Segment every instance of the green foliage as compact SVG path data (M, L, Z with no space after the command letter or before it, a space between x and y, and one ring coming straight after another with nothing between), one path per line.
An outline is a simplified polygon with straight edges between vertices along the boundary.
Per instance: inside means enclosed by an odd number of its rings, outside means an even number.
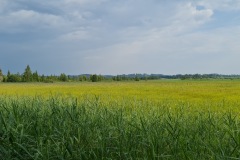
M44 82L45 78L44 74L42 74L41 78L40 76L40 81L43 82Z
M121 81L125 79L121 76L119 75L118 75L115 77L113 77L113 80L116 81Z
M3 76L3 82L7 82L7 77L5 76Z
M58 80L58 77L57 77L53 75L49 75L51 76L46 76L46 78L44 80L45 83L53 83L53 82Z
M239 136L240 138L240 123L238 114L230 111L219 114L210 111L206 112L198 111L189 113L189 104L177 103L163 103L153 104L149 103L128 101L104 104L99 97L79 101L76 99L69 99L53 97L45 100L39 97L32 98L22 98L16 99L2 96L0 99L1 104L0 111L0 159L47 159L51 160L60 159L204 159L239 159L240 153Z
M8 69L7 78L8 80L11 74L9 70Z
M39 82L40 80L39 76L37 71L35 71L32 75L32 80L35 82Z
M24 73L23 74L23 82L32 82L33 78L32 75L33 77L32 72L29 65L27 65L27 66Z
M80 76L79 77L79 81L87 81L88 80L87 76L83 75L82 75Z
M144 76L136 74L135 74L130 76L124 75L120 75L114 76L113 75L112 80L117 81L140 81L140 79L144 79L145 81L146 77L144 74Z
M60 81L66 82L68 79L68 77L63 73L62 73L59 78Z
M64 74L62 74L59 76L54 75L46 76L45 75L39 76L38 72L36 70L33 74L29 65L28 64L23 74L21 76L19 73L15 74L11 74L9 70L6 77L2 76L1 78L1 72L0 75L0 81L2 77L2 81L5 82L39 82L52 83L56 81L63 81L65 82L69 80L74 81L78 81L78 78L69 76L69 78ZM85 81L87 80L86 76L84 76L83 79Z
M21 77L19 73L15 74L11 74L10 71L8 71L6 79L5 76L3 80L5 82L21 82Z
M104 79L104 77L102 75L98 75L97 77L98 81L103 81Z
M102 80L104 79L103 76L94 74L90 76L90 80L93 82L103 81Z
M83 81L87 81L87 77L85 76L83 76Z
M1 69L0 70L0 82L2 82L4 77L4 76Z
M90 76L90 80L93 82L97 82L98 80L98 78L96 74L94 74Z
M10 70L6 77L3 75L1 69L0 70L0 82L52 82L61 81L66 82L89 81L93 82L104 81L134 81L147 80L168 79L178 79L185 80L189 79L193 80L206 79L240 79L240 75L229 75L209 74L198 74L172 75L152 74L132 74L124 75L126 74L116 76L106 75L103 76L94 74L89 76L88 74L84 75L77 76L73 75L67 75L63 73L60 75L45 75L39 76L38 72L36 70L33 74L29 65L27 65L23 74L20 75L19 73L15 74L10 74Z
M135 81L139 81L140 80L138 76L136 75L134 79Z
M21 80L21 79L18 75L14 74L11 74L9 77L8 75L7 82L20 82Z

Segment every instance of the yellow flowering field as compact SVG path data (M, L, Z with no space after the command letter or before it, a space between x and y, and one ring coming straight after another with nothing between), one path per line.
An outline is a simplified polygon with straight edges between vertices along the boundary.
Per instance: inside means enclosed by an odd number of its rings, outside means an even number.
M132 81L126 82L102 82L94 83L90 82L68 83L0 83L0 94L5 96L30 97L38 96L47 98L52 97L60 97L69 98L75 97L79 99L86 98L99 97L103 103L113 101L120 103L126 101L147 101L151 103L161 103L166 102L172 105L182 103L188 103L192 105L204 105L208 109L214 109L214 106L219 111L218 105L225 106L224 109L235 108L233 109L238 109L238 105L234 105L240 101L240 81L236 80L188 80L184 81L180 80L158 80L154 81L144 81L136 82Z
M122 82L103 82L93 83L89 82L69 83L0 83L0 95L25 96L43 96L48 97L53 95L64 96L68 96L81 97L87 95L106 96L109 98L133 98L153 101L168 100L175 100L192 102L193 101L219 101L223 100L230 101L236 101L240 100L240 81L234 80L218 80L192 81L170 80L156 80L158 81Z
M239 115L240 107L240 81L236 80L156 80L158 81L122 82L102 82L94 83L90 82L68 83L0 83L0 159L78 159L240 159L240 119Z

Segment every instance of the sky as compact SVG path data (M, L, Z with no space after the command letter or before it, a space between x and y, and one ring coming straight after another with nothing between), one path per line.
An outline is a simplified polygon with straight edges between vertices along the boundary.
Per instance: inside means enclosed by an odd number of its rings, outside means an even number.
M210 73L229 74L240 74L240 0L234 0L117 0L4 0L0 0L0 67L5 74L9 70L13 73L23 73L28 64L34 72L36 70L41 74L57 74L64 73L77 75L86 73L93 74L110 74L114 75L119 74L139 73L180 74L193 74L197 73L204 74Z

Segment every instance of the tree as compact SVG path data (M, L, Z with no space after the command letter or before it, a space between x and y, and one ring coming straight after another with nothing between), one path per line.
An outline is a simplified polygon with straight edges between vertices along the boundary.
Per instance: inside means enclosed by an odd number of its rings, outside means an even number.
M68 79L68 77L63 73L62 73L59 78L60 81L66 82Z
M98 76L95 74L94 74L90 76L91 81L93 82L97 82L98 80Z
M22 77L18 71L17 74L14 74L16 82L21 82L22 78Z
M101 81L105 79L104 78L102 75L98 75L97 77L97 81Z
M0 82L2 82L4 77L1 69L0 70Z
M11 74L9 70L8 69L7 78L7 83L9 78L10 78Z
M143 78L146 82L148 79L148 78L146 74L145 73Z
M79 81L86 81L84 78L84 76L79 76Z
M119 75L117 75L116 80L118 81L122 81L122 77Z
M19 78L17 74L12 74L8 77L7 82L20 82L21 79Z
M3 82L7 82L7 77L5 75L3 78Z
M23 74L23 81L26 82L31 82L32 80L32 72L29 65L27 65L27 66L24 73Z
M138 76L136 75L134 79L135 81L139 81L140 80Z
M82 79L83 77L83 81L87 81L87 79L86 75L83 75Z
M44 74L43 73L40 79L41 82L44 82L45 78Z
M39 76L37 71L35 71L32 75L32 80L35 82L39 82Z
M19 73L17 74L11 74L9 70L8 69L7 78L3 80L5 81L3 82L20 82L21 80L20 74Z

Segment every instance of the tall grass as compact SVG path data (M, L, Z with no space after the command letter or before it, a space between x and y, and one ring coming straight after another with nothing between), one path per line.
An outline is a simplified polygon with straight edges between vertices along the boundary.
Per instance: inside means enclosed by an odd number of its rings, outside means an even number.
M186 103L174 103L165 102L156 104L140 101L129 101L102 103L98 96L92 100L87 99L79 101L76 99L62 99L58 97L51 97L48 99L42 99L41 97L27 98L0 97L0 159L61 159L236 159L240 158L240 123L237 114L230 111L222 112L218 115L213 111L202 111L197 109L193 110L194 107ZM205 106L197 106L201 108Z

